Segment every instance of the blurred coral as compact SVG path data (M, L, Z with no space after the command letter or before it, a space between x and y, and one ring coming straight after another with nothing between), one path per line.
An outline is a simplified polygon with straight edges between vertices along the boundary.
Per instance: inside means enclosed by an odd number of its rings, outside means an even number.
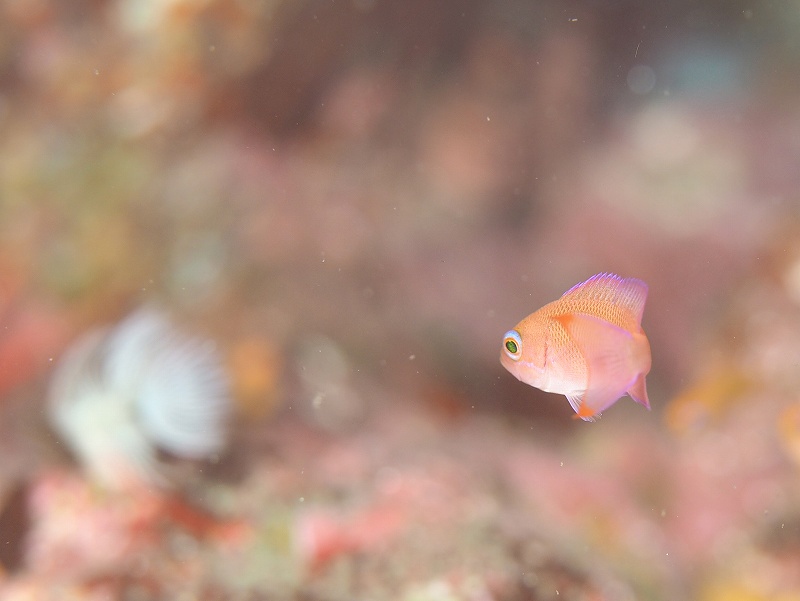
M58 312L51 308L36 305L32 302L19 307L7 308L0 313L0 325L3 329L3 333L0 337L0 395L7 394L15 387L31 380L45 371L54 357L67 341L67 325Z
M142 490L137 494L104 496L82 480L66 473L52 472L42 475L30 494L30 504L34 527L29 535L28 564L40 575L48 579L65 580L95 576L118 567L122 563L132 566L136 556L148 552L157 541L153 537L153 531L147 526L153 524L159 509L158 496Z
M746 397L745 395L753 390L753 383L734 363L705 367L704 372L696 381L691 383L669 402L665 409L664 419L669 429L678 434L709 426L729 410L731 404Z
M165 316L151 309L144 309L131 315L111 331L97 330L86 334L71 347L60 362L51 384L49 415L55 428L73 450L93 478L102 484L113 487L126 487L141 482L163 484L167 482L164 469L158 462L157 448L181 457L196 459L215 457L223 450L227 439L227 422L232 408L227 387L227 378L212 342L188 337L176 331Z
M272 414L277 408L279 391L278 386L282 365L281 354L265 339L251 336L236 340L228 354L228 370L231 375L232 394L237 403L238 412L249 418L262 418Z
M800 467L800 403L793 403L782 410L778 418L777 425L777 429L780 441L787 455Z

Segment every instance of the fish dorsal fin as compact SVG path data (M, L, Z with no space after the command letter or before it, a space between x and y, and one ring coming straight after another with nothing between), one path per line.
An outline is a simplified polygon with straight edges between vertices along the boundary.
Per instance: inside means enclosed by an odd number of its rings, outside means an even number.
M601 273L593 276L587 280L574 286L562 295L561 299L579 300L583 299L606 302L610 302L625 309L635 318L637 324L641 324L644 307L648 292L648 288L646 283L636 278L624 278L611 273Z

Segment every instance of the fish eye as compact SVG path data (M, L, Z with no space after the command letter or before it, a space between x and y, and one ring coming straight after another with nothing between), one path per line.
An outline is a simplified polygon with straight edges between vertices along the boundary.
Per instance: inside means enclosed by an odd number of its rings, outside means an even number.
M515 361L520 360L522 348L522 343L520 335L517 331L511 330L505 334L504 341L504 351L508 357Z

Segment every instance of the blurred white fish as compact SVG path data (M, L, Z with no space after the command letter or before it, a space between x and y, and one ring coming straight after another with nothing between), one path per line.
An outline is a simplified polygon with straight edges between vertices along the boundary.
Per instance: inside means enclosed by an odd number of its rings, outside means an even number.
M158 457L159 448L181 458L194 459L211 458L223 450L226 442L228 421L232 406L226 374L213 342L185 335L175 329L166 316L154 309L142 309L127 318L114 328L92 331L76 341L62 357L52 380L48 407L49 419L87 470L100 483L111 488L124 488L137 483L169 485L165 467Z

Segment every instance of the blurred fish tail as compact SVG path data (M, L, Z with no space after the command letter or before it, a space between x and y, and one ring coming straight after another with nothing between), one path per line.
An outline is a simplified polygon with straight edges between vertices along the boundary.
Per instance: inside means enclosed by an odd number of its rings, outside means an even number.
M633 400L647 408L648 410L651 408L646 388L646 377L645 373L640 373L635 380L631 387L626 392Z

